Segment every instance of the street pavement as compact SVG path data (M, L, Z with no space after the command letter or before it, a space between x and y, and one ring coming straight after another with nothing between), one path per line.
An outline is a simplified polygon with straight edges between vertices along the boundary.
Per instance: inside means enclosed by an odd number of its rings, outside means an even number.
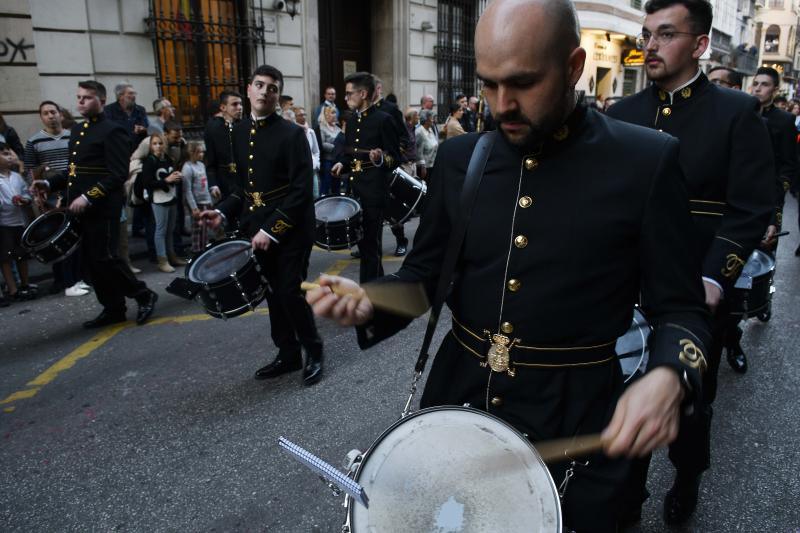
M152 264L137 260L143 279L161 295L153 321L141 327L131 322L99 331L84 331L79 325L100 311L93 297L46 296L0 310L0 532L170 531L339 532L344 516L340 497L334 497L324 483L277 448L278 436L284 436L337 466L352 448L364 450L399 416L405 401L426 320L420 319L393 338L364 353L357 348L354 331L319 322L327 353L324 379L311 388L301 386L299 372L269 381L254 381L251 374L274 357L265 305L253 313L226 321L209 318L196 303L178 299L162 290L175 276L158 273ZM796 201L788 198L786 218L791 235L782 240L778 255L773 315L768 324L752 319L745 326L744 346L752 366L746 375L735 374L723 361L714 424L713 468L704 478L700 506L691 522L676 532L800 532L800 470L798 409L800 333L800 260L792 255L798 244ZM672 469L662 450L655 455L648 486L652 494L636 532L668 531L660 519L663 496L672 481ZM313 251L309 278L326 271L357 278L358 264L345 253ZM400 261L391 256L395 241L387 229L384 240L387 273L399 269ZM441 326L434 345L443 337L446 327Z

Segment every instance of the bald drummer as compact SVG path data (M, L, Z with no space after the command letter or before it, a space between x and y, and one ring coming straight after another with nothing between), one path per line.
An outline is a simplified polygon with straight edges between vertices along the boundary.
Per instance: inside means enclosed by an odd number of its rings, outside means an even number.
M568 0L494 0L479 21L475 36L477 70L499 131L489 156L465 238L448 304L453 316L451 329L437 352L421 401L421 407L468 404L500 417L536 441L603 432L605 453L549 465L557 486L571 473L562 504L566 526L575 531L616 531L619 488L628 469L628 457L645 454L672 441L677 436L680 405L693 401L699 390L709 332L699 262L684 251L691 228L677 155L677 140L655 131L611 120L594 110L576 104L575 86L583 72L585 57L574 7ZM460 192L478 134L465 134L441 144L429 193L429 204L419 226L412 251L396 274L380 279L382 283L422 282L432 300L448 240L459 217ZM402 330L411 320L376 310L368 299L334 295L333 289L358 290L348 278L324 276L319 287L306 294L316 314L356 328L362 350ZM623 393L621 370L614 353L615 340L628 329L640 291L654 329L648 373ZM508 364L488 366L486 357L491 347L508 349Z

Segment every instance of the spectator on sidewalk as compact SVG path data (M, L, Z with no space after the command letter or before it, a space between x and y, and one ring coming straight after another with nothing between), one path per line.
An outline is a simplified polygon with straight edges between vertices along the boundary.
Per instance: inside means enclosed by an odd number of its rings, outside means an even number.
M176 205L179 199L176 190L176 184L182 180L181 173L175 169L173 161L167 154L167 142L164 136L154 133L150 138L150 152L143 162L141 177L151 203L155 221L155 232L154 239L159 271L167 273L175 272L174 266L179 266L187 264L175 254L173 243L173 234L176 221Z
M116 85L114 90L116 97L116 101L106 106L103 112L107 118L123 126L130 136L131 141L130 154L147 135L149 123L145 108L136 104L136 98L137 94L132 85L128 83L121 83Z
M209 190L206 169L203 162L205 154L205 144L201 141L189 141L188 146L188 159L182 167L186 205L190 208L193 221L192 226L192 241L191 250L194 254L204 250L208 242L207 226L202 221L199 216L201 212L212 208L212 197Z
M14 170L21 174L23 171L22 163L24 151L20 138L15 129L7 124L1 112L0 114L0 135L2 135L5 140L5 145L9 147L16 155L19 162L14 162Z
M320 195L334 194L338 194L340 190L340 178L332 176L331 169L337 158L335 142L338 136L342 133L342 129L338 126L338 115L331 106L322 106L320 115L318 118L321 143Z
M316 134L313 129L308 126L306 111L302 106L293 108L295 123L303 128L308 142L312 157L312 169L314 174L313 189L315 198L320 197L320 189L318 176L320 168L320 149L318 143Z
M34 297L35 293L28 283L28 269L27 260L18 258L24 253L21 247L21 238L27 223L23 207L31 203L31 196L28 190L28 185L19 173L14 170L14 166L17 159L15 153L7 143L4 137L0 136L0 264L10 300L19 300ZM12 267L15 265L22 284L18 288ZM3 295L2 302L6 301Z
M159 133L164 133L164 125L175 118L175 109L169 99L163 97L156 99L153 103L153 109L157 116L154 120L150 121L147 130L148 134Z
M438 137L434 129L434 125L435 113L431 110L423 109L419 114L419 120L420 124L415 131L417 158L417 163L419 167L419 176L424 179L428 179L433 169L439 142Z
M464 113L463 107L458 102L450 105L449 109L450 113L444 127L444 139L446 140L466 133L460 122Z
M330 86L325 89L323 102L316 107L312 116L312 124L314 129L319 128L324 122L322 119L322 113L325 108L328 108L332 110L337 120L339 116L339 110L335 103L336 99L336 89L332 86Z

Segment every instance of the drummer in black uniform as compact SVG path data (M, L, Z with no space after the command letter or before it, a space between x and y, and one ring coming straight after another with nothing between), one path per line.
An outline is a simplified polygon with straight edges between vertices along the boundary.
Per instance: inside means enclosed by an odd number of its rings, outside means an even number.
M230 183L236 180L236 165L233 160L232 147L233 128L242 117L242 96L234 91L224 91L219 98L219 107L220 115L212 117L207 124L204 135L206 149L205 166L206 166L209 189L215 199L227 198L231 188Z
M85 120L74 125L70 133L68 169L47 180L33 181L31 188L40 192L66 189L65 203L71 213L80 218L83 232L81 263L90 277L98 300L104 308L95 319L83 323L85 328L95 328L126 321L125 297L136 299L138 306L136 322L142 325L153 313L158 296L133 274L128 266L111 248L110 237L119 233L120 214L124 198L123 185L128 176L130 138L125 129L105 117L103 110L106 98L106 88L100 83L89 79L78 83L77 108Z
M685 240L692 227L677 159L678 142L667 135L606 118L597 111L575 103L575 85L583 72L586 53L581 47L577 15L570 0L494 0L478 21L475 43L477 72L500 131L484 135L495 136L457 263L455 280L447 301L453 316L452 327L435 357L420 405L468 405L494 413L536 441L604 431L605 450L610 456L644 454L671 441L677 433L680 405L699 390L708 328L698 259L686 250ZM478 134L470 133L442 143L414 245L400 270L380 282L422 281L432 299L450 236L461 219L461 189ZM617 498L629 461L597 455L548 465L558 486L572 473L561 503L567 529L579 531L617 531ZM328 285L355 286L344 278L322 277L323 286L306 294L318 315L335 318L343 325L359 324L359 342L364 349L402 329L410 320L375 310L367 299L333 295ZM614 350L617 338L629 329L639 292L654 328L648 372L622 394L622 374ZM487 357L508 352L508 360Z
M345 77L345 97L349 107L353 112L345 129L346 145L345 153L332 168L332 175L339 176L346 167L350 169L354 193L361 205L363 214L363 237L358 244L360 255L360 279L362 283L383 276L382 257L382 234L383 212L388 196L388 182L391 171L399 165L399 137L391 116L375 107L372 102L375 89L373 75L367 72L358 72Z
M380 110L386 113L391 117L398 134L399 142L400 164L407 162L406 152L410 143L408 127L406 127L403 114L396 104L384 98L382 93L383 87L381 79L375 76L375 93L373 97L375 107ZM408 240L405 235L404 225L401 223L391 225L391 230L396 239L396 248L395 255L399 257L406 255L408 246Z
M612 117L669 133L681 140L680 161L690 198L689 208L694 222L693 229L684 235L685 243L699 247L706 304L715 315L713 343L709 346L708 360L709 368L704 377L703 389L704 405L696 416L682 421L680 435L670 448L670 458L677 470L675 480L664 501L664 520L671 525L688 520L695 509L702 472L710 467L710 440L711 406L716 394L717 376L725 332L731 325L726 299L752 251L763 238L774 210L774 171L769 136L759 113L759 104L753 97L711 84L699 68L698 60L708 47L713 9L707 0L650 0L645 6L646 16L638 46L645 51L646 71L653 85L613 106L608 113ZM642 487L641 499L646 498L643 486L647 470L640 480ZM635 506L630 515L635 519L640 512Z
M303 369L303 381L307 386L318 382L322 374L323 346L315 324L313 315L300 290L300 284L306 277L313 240L315 224L313 204L313 176L311 154L303 129L283 119L276 111L277 102L283 83L282 73L272 66L262 65L255 70L247 87L252 116L239 122L233 129L233 151L237 174L229 197L219 203L216 210L200 214L215 229L225 219L239 218L241 231L251 239L255 254L271 287L267 294L272 338L279 351L275 360L254 373L256 379L274 378L285 373ZM302 360L301 348L306 352L306 365Z

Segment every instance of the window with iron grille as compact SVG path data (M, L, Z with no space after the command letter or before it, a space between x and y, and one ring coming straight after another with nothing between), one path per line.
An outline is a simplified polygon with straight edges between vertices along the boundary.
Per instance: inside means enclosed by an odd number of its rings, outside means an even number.
M437 60L438 108L438 122L443 123L447 118L449 105L455 102L455 95L478 96L478 84L475 73L474 42L474 34L478 11L478 2L474 0L438 0L438 36L435 56Z
M150 17L146 20L149 33L153 38L159 94L170 99L185 130L190 133L202 131L210 116L209 103L225 90L244 92L256 45L264 47L263 26L256 26L252 21L256 20L254 7L247 8L247 0L150 0Z

